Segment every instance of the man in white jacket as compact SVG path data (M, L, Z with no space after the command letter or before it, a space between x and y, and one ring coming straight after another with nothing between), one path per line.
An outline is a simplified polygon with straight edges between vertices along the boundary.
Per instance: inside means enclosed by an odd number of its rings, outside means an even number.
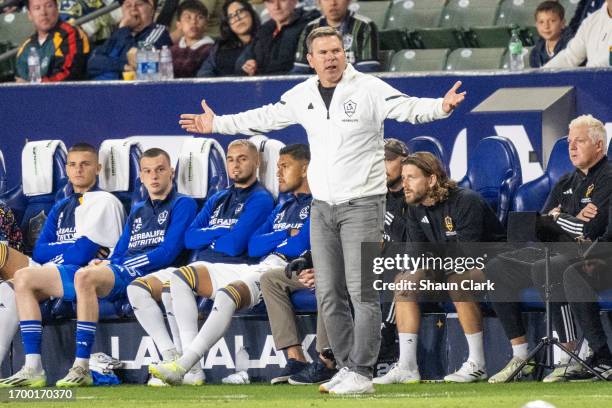
M581 24L573 39L569 42L566 48L558 54L543 67L547 68L563 68L578 67L586 60L586 67L611 67L612 51L612 0L606 0L605 4L596 12L587 17Z
M465 92L456 93L461 83L457 82L443 98L436 99L409 97L374 76L357 72L346 60L342 38L335 29L328 27L314 29L307 38L308 62L317 74L287 91L277 103L234 115L215 116L213 111L202 100L203 114L183 114L179 123L188 132L255 135L299 123L306 130L312 154L308 177L313 197L311 220L311 236L313 260L316 273L318 309L328 332L329 340L340 370L330 381L321 385L319 391L337 394L374 393L371 377L380 344L381 311L379 305L379 295L373 288L374 275L361 273L361 242L381 242L385 210L386 178L384 160L383 121L388 118L419 124L447 117L464 100ZM354 319L351 314L349 299L354 308Z

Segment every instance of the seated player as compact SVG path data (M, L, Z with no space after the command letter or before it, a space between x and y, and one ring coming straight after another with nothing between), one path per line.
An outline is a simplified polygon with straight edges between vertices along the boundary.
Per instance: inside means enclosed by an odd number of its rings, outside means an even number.
M457 187L456 183L448 178L440 161L430 153L418 152L404 159L402 169L402 177L406 202L410 205L406 211L407 229L407 241L416 243L475 242L493 242L505 240L505 232L492 209L478 194L470 190ZM411 383L420 381L420 375L417 363L417 344L420 321L420 310L418 301L423 299L418 290L411 291L407 290L395 292L396 323L399 335L400 354L398 363L385 375L374 379L374 384ZM483 345L482 316L479 304L474 301L465 301L470 298L466 293L460 291L449 291L468 343L469 355L467 360L457 372L448 375L443 379L448 382L470 382L486 379ZM461 274L451 271L418 270L413 274L405 272L398 275L397 282L418 282L423 279L439 282L459 283L467 279L480 280L481 270L474 269Z
M584 239L595 240L604 234L608 221L608 208L612 191L612 167L605 156L607 139L604 124L590 115L582 115L571 122L569 126L569 158L576 170L562 176L552 189L542 212L553 217L555 222L569 237ZM530 265L495 258L490 263L490 267L487 271L487 277L494 282L497 290L490 292L490 298L494 309L512 346L512 358L502 370L490 378L489 382L506 382L510 376L528 357L528 343L522 317L519 293L522 289L536 286L544 296L543 286L546 280L545 271L545 264L543 260ZM563 253L550 258L551 305L550 312L553 327L557 333L561 344L570 349L576 346L576 330L563 286L563 273L569 266L577 261L573 255ZM545 378L543 382L559 382L581 370L579 364L570 362L570 356L561 352L561 364ZM524 365L519 377L530 374L533 369L533 365ZM557 239L551 236L548 240Z
M202 328L191 342L185 344L183 356L177 360L149 366L149 370L153 375L170 384L180 384L183 377L224 334L230 325L233 314L237 310L254 306L261 300L260 283L261 274L268 271L285 268L289 261L297 257L310 248L309 223L311 196L306 176L309 157L308 147L304 145L290 145L281 149L278 164L279 191L292 193L292 197L277 206L267 220L250 238L248 248L250 256L260 258L261 262L254 265L240 264L210 263L206 262L182 268L175 272L171 280L171 290L174 309L182 336L184 322L190 330L197 327L197 312L193 298L193 293L214 299L212 310Z
M193 266L206 262L245 263L250 262L247 251L248 239L252 234L266 219L273 207L273 197L257 180L256 176L259 163L259 154L254 144L246 140L235 140L228 146L227 157L228 174L234 184L212 196L187 230L184 237L186 247L194 251L197 262ZM128 296L137 318L144 329L152 338L160 352L164 361L171 361L177 358L181 352L181 345L187 345L197 333L197 311L192 293L184 301L193 306L196 321L195 327L188 331L183 330L179 335L169 290L169 282L176 268L167 268L135 280L128 287ZM200 385L204 383L204 374L200 367L195 368L185 377L183 383L191 385ZM156 302L162 298L172 333L172 340L166 328L161 310ZM153 379L148 384L154 386L163 385Z
M153 148L144 152L140 160L140 178L148 192L149 197L133 206L122 233L110 259L95 259L86 267L66 265L22 269L15 276L15 287L19 313L22 340L26 359L24 367L14 375L3 381L4 386L46 386L46 378L41 359L41 342L42 332L39 302L50 297L58 297L77 302L76 359L67 376L56 383L57 387L74 387L92 385L92 378L89 368L89 360L95 336L99 310L98 299L116 300L124 296L128 284L136 278L169 265L180 253L184 247L182 236L195 216L197 206L194 200L177 193L173 186L173 171L168 154L161 149Z
M32 257L28 257L16 248L0 241L0 278L7 281L0 283L0 301L5 307L0 309L0 363L3 359L18 328L19 321L15 301L15 294L11 280L16 272L22 268L55 265L65 263L77 265L86 265L93 257L108 255L108 248L102 248L85 235L75 240L76 227L75 222L75 211L79 206L84 193L99 190L97 186L97 176L101 169L96 148L86 143L77 143L70 148L67 155L66 170L71 194L54 205L49 212L46 221L34 247Z

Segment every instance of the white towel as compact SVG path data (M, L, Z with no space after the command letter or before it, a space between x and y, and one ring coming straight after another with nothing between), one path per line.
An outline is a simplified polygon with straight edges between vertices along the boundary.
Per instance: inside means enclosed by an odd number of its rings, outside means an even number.
M66 148L63 142L59 140L46 140L42 141L27 142L22 152L22 184L24 196L34 196L52 193L53 187L53 158L54 154L58 148L66 152Z
M114 248L122 232L125 217L124 208L120 201L113 194L103 191L95 191L93 192L86 192L83 196L83 202L75 209L75 239L84 236L101 246L109 248Z
M138 146L142 152L142 149L139 143L133 140L115 139L104 140L99 151L99 161L102 166L102 170L99 177L99 185L101 189L110 192L123 192L129 190L130 174L130 151L132 146Z
M266 138L262 140L262 136L254 136L249 139L258 147L260 154L260 166L258 172L259 181L272 193L275 199L279 196L279 190L277 174L277 164L281 149L286 145L278 140Z
M210 153L212 149L216 150L220 153L221 157L225 158L225 154L222 147L216 140L208 138L195 138L184 141L178 160L178 173L176 176L178 192L195 198L206 198L208 190L208 166Z

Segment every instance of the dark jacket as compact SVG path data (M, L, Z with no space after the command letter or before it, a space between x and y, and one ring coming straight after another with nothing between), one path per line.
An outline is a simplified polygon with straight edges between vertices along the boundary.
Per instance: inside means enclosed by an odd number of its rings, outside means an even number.
M127 54L130 49L138 46L139 42L143 42L145 46L152 45L158 49L162 49L163 45L172 46L172 41L166 27L158 24L153 23L134 35L129 27L125 27L121 28L114 32L108 40L94 51L88 63L87 70L88 76L93 79L102 80L120 79L125 66L128 62L127 58Z
M255 59L257 63L257 75L284 74L289 72L293 67L300 35L305 26L312 20L321 14L316 10L311 10L307 11L301 8L296 8L293 16L290 22L277 31L275 20L270 20L261 26L258 31L253 42L252 46L245 50L245 60Z
M29 80L29 76L27 60L31 47L36 48L40 58L42 82L52 82L84 79L86 60L90 50L89 40L83 31L67 23L59 21L49 34L41 46L38 41L38 34L34 34L21 45L17 55L16 76L25 80Z
M197 73L198 77L234 76L245 75L242 67L246 61L245 49L251 45L243 46L238 46L225 42L217 41L213 46L208 56L202 64Z
M533 68L538 68L543 66L551 59L564 49L573 36L573 34L570 29L566 28L563 31L554 49L554 54L550 57L546 48L546 41L541 38L538 39L530 55L530 66Z

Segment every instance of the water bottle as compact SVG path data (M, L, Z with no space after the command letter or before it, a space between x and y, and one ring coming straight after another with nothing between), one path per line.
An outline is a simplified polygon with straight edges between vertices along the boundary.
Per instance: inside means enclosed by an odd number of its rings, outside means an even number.
M149 80L159 80L159 70L160 54L159 50L156 50L154 46L150 45L147 49L147 59L148 65L147 74Z
M41 83L41 69L40 58L38 53L35 47L31 47L27 58L29 81L32 83Z
M147 57L148 59L147 53L144 46L144 42L139 42L136 57L137 63L136 72L136 76L137 80L146 80L148 79L147 75L148 67Z
M508 46L510 55L510 71L519 71L525 68L524 64L523 55L523 45L520 39L516 30L513 30L511 39Z
M162 48L160 56L160 68L159 66L160 73L160 79L165 80L173 79L174 77L172 57L171 51L165 44Z

